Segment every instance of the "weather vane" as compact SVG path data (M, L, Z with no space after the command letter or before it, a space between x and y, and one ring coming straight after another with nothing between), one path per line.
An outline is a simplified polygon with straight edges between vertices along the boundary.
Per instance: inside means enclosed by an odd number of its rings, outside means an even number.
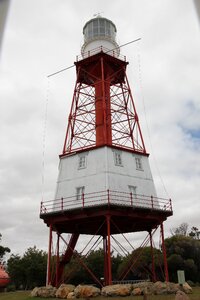
M95 17L101 17L101 14L105 13L103 12L99 12L93 15Z

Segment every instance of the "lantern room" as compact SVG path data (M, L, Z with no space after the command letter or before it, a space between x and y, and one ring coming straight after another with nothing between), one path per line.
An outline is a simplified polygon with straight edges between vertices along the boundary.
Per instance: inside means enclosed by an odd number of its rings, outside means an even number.
M115 24L111 21L98 15L97 17L90 20L84 25L83 30L84 39L84 43L81 50L82 56L85 57L88 55L88 51L92 51L94 52L96 48L102 47L108 51L114 51L115 55L119 57L120 51L120 50L117 43L116 42L116 34L117 30Z

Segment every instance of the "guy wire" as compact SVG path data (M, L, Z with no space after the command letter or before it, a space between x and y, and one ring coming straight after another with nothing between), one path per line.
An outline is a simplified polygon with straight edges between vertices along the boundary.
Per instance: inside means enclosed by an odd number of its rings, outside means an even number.
M138 67L139 83L141 94L142 101L143 105L144 114L146 123L148 137L149 139L151 151L154 162L156 168L161 182L163 186L165 192L168 197L169 197L169 195L164 183L163 179L160 172L154 152L151 140L150 134L150 130L148 124L146 111L145 102L143 91L142 77L141 64L140 54L140 50L139 49L137 57L138 61Z
M48 109L49 95L50 85L50 81L48 77L47 80L46 94L45 101L44 115L43 124L43 128L42 145L42 202L44 199L44 194L45 176L45 159L46 141L47 125Z
M130 44L138 41L142 39L140 38L136 38L138 39L133 40L121 45L114 48L105 52L106 53L108 53L120 48L121 48ZM47 78L51 77L60 73L71 68L75 67L74 63L73 65L67 67L57 71L51 74L47 75Z

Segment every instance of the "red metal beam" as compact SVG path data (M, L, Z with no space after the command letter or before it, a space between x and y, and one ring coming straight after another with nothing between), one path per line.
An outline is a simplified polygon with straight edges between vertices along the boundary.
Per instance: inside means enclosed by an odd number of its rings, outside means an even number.
M107 276L108 280L107 285L111 285L112 283L112 275L111 254L111 249L110 232L111 232L110 229L110 215L106 215L107 229L107 255L108 265Z
M132 269L133 267L137 262L142 253L144 248L148 243L149 240L148 239L149 237L147 236L144 240L140 247L141 249L140 253L136 256L136 257L132 255L126 266L119 276L120 281L121 280L124 280L129 273Z
M85 149L101 145L115 145L125 149L131 149L145 154L146 152L138 118L132 96L125 70L127 63L123 62L116 58L114 64L111 56L104 53L100 53L90 60L84 59L77 63L77 79L74 91L72 105L69 117L67 131L63 149L63 154Z
M127 84L130 97L131 97L131 101L133 106L135 116L135 120L136 119L139 132L140 138L141 138L142 146L145 154L146 152L145 146L144 142L140 126L138 117L135 106L133 99L133 98L129 84L128 79L126 75L125 73L125 75Z
M136 264L142 253L144 248L146 247L149 241L149 234L148 234L142 243L140 247L141 249L141 250L138 254L138 256L132 255L130 259L124 269L119 276L120 281L121 280L124 280L135 264ZM152 235L156 232L157 228L153 231Z
M56 286L58 289L59 285L59 280L60 282L59 273L59 261L60 263L59 258L60 260L59 251L59 245L60 243L59 242L60 236L57 232L57 239L56 254Z
M167 262L167 258L165 245L164 238L164 231L163 224L162 222L160 226L161 230L162 246L163 257L164 263L165 280L167 282L169 282L168 266Z
M49 240L48 253L47 268L47 276L46 285L50 285L51 283L51 257L52 241L52 223L49 227Z
M155 282L156 282L156 278L155 267L154 250L153 247L152 234L150 230L149 234L150 238L151 255L152 265L152 281Z
M122 232L120 229L112 219L111 221L115 227L116 227L118 231L124 238L129 245L132 249L133 251L134 249L134 248L131 244L126 237Z
M104 285L107 285L108 283L108 263L107 250L108 252L107 245L107 238L105 235L103 238L103 243L104 259Z
M79 234L75 234L74 232L71 237L66 250L61 260L57 259L56 274L55 283L54 281L53 285L58 286L61 282L61 280L63 273L65 265L70 262L75 247L78 239L79 238ZM57 245L57 249L59 249L59 245ZM59 237L59 233L57 233L58 235ZM58 242L59 244L59 240L58 238Z
M78 260L79 262L91 276L98 285L102 287L102 283L99 280L94 274L87 266L76 252L71 249L72 250L74 255ZM66 243L65 239L61 236L60 236L63 241L68 247L69 248L70 248L69 244Z
M70 133L71 124L72 118L72 113L75 105L76 93L78 82L78 76L77 74L77 78L76 80L74 92L73 97L70 113L68 119L68 123L67 130L66 134L63 148L63 153L62 151L63 155L66 151L67 141L69 137ZM79 69L78 73L79 75L80 67Z

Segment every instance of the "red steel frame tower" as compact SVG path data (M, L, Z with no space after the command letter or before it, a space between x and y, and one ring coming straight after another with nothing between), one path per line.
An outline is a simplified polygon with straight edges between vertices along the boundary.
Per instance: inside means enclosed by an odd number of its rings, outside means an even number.
M49 237L48 270L47 283L57 286L64 280L63 274L65 266L70 260L72 255L76 255L75 248L80 235L85 234L102 237L104 253L104 279L105 285L112 284L111 241L113 235L131 232L147 231L149 238L144 241L145 246L149 239L152 252L152 280L155 280L155 271L152 236L155 230L160 226L161 230L165 280L169 280L168 274L164 236L163 222L172 214L171 199L160 199L151 195L135 195L124 190L113 190L109 188L100 191L94 187L93 191L88 193L82 192L80 196L63 194L54 200L41 203L40 216L48 226L50 231ZM127 62L123 56L116 55L116 51L111 51L101 46L88 52L86 56L75 62L77 76L76 80L71 109L69 116L66 136L62 153L59 159L63 162L89 151L95 153L100 149L110 149L114 151L121 151L125 154L136 155L147 160L149 155L146 151L137 113L126 73ZM57 236L57 258L55 267L51 267L52 255L52 237L54 231ZM132 258L120 275L119 280L123 280L134 265L136 260ZM102 285L101 281L93 273L81 259L77 256L80 262L98 284ZM67 243L64 253L60 256L60 241ZM70 233L71 237L68 242L62 237L62 233Z

